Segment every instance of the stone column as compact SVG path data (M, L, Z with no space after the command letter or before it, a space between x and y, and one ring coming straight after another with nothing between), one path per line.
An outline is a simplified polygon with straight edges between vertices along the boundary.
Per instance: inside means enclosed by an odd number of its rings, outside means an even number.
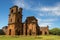
M46 32L42 31L42 35L45 35L45 33Z

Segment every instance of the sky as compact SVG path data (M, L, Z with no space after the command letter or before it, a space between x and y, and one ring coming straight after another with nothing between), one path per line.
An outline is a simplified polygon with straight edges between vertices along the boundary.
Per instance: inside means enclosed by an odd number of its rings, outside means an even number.
M47 26L48 24L49 28L49 29L57 27L60 28L60 0L0 0L0 29L3 27L8 25L8 16L10 12L10 8L15 5L19 6L17 7L22 7L23 9L23 13L22 11L23 17L22 16L23 23L25 21L26 17L31 16L35 16L38 21L38 25L41 27Z

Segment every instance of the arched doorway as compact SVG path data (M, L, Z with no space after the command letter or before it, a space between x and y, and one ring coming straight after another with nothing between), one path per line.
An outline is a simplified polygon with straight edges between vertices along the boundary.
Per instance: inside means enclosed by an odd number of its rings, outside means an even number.
M47 32L45 32L45 35L47 35Z
M11 35L11 28L9 31L9 35Z

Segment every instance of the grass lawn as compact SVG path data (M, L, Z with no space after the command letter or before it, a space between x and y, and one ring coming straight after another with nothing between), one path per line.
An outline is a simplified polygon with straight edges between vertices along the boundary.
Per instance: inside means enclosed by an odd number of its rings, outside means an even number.
M54 35L49 35L41 36L43 35L37 36L10 36L0 35L0 40L60 40L60 36Z

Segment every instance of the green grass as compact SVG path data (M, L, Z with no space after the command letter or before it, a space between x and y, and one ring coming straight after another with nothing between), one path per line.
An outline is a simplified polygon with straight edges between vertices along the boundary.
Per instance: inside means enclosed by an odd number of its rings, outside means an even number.
M49 35L41 36L43 35L37 36L10 36L0 35L0 40L60 40L60 36L54 35Z

